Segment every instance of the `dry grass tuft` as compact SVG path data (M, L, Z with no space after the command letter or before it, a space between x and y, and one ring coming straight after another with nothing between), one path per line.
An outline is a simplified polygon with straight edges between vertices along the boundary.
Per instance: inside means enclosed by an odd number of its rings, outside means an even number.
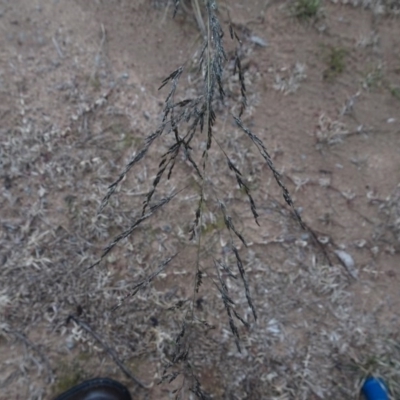
M354 7L362 7L370 10L376 15L394 15L396 16L400 14L400 2L397 0L330 0L334 3L340 3L353 6Z

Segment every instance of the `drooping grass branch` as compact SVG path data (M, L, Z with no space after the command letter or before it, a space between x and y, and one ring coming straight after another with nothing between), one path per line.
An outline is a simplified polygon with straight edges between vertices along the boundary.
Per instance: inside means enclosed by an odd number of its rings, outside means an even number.
M164 104L161 123L145 140L142 149L132 157L116 180L111 184L101 204L99 212L103 211L118 187L133 167L137 165L148 153L161 137L168 142L167 149L161 154L156 173L145 196L140 216L124 231L118 235L114 239L103 251L98 261L90 267L98 265L116 245L133 234L138 227L171 201L189 185L155 203L153 199L162 182L171 179L179 165L182 156L194 175L199 192L197 205L194 211L194 218L188 231L189 241L196 241L196 258L192 264L193 272L193 280L191 306L185 313L180 330L175 339L175 348L172 356L162 375L162 380L171 382L181 373L187 371L193 383L191 389L199 398L207 398L189 360L194 348L190 338L196 318L195 311L196 299L206 278L213 283L220 295L228 316L228 322L238 350L241 351L239 331L234 320L238 320L248 328L250 323L238 314L232 294L228 294L228 287L221 273L242 283L244 288L247 303L256 321L257 313L250 292L250 286L245 266L235 241L239 240L247 248L246 238L237 228L225 205L217 196L213 196L224 223L224 228L230 236L229 248L234 258L237 270L233 272L232 267L214 259L214 269L203 264L202 255L203 215L208 203L207 192L210 186L207 180L212 147L216 142L218 151L222 154L239 190L245 193L255 222L259 225L259 215L252 193L240 169L229 156L224 147L226 143L224 133L217 130L217 111L223 105L226 95L224 74L228 57L224 48L224 31L221 27L216 0L204 0L203 12L199 11L199 2L195 0L196 10L200 18L205 17L203 43L199 49L198 68L202 83L195 96L187 98L181 96L179 88L182 84L182 77L186 72L185 65L179 66L162 81L159 90L169 87ZM233 117L236 124L247 136L256 147L266 162L283 194L285 201L292 209L300 225L305 228L300 216L295 208L289 193L266 148L261 139L244 126L241 118L247 106L245 76L240 58L242 42L230 22L229 31L231 39L237 42L238 47L231 58L234 64L234 74L237 74L240 87L239 99L240 107L238 115ZM134 285L129 294L113 308L118 308L126 298L135 296L140 289L148 284L173 261L175 256L171 256L163 261L154 273ZM174 0L174 15L177 13L181 4L180 0ZM168 372L170 366L175 368L179 365L178 371ZM209 270L214 271L210 277Z
M235 302L230 298L228 288L221 275L219 268L229 271L229 276L236 278L235 276L230 273L228 267L221 262L214 259L214 266L217 273L218 278L220 285L214 282L214 283L221 295L222 300L224 304L228 317L229 324L232 333L234 337L235 343L239 352L241 352L240 341L240 337L238 329L233 318L232 314L238 319L242 322L242 324L248 328L249 324L239 315L233 307L235 306Z
M121 233L116 237L114 239L103 251L98 261L97 261L88 268L92 268L98 265L111 251L118 243L124 239L128 238L141 224L152 216L157 210L161 208L172 200L179 192L177 192L172 195L164 198L160 201L154 205L150 207L150 211L140 217L126 230Z
M246 134L251 140L257 148L263 158L266 162L269 168L272 172L275 180L282 190L284 200L292 209L300 225L303 229L307 229L304 224L299 213L295 208L292 200L288 190L282 182L282 178L280 174L276 169L268 152L263 142L253 133L247 128L243 124L240 118L234 117L237 124Z
M170 263L177 255L177 254L172 255L174 256L169 257L162 262L158 267L157 270L136 284L134 286L130 291L130 293L128 294L117 303L112 309L112 311L114 311L118 308L122 306L123 302L130 298L134 297L138 292L138 291L152 282L154 278L156 278L159 274L163 272Z

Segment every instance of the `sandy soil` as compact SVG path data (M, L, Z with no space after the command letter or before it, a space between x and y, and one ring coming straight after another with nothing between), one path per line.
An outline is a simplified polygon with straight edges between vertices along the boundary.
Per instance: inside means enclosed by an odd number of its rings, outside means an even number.
M324 1L318 18L303 22L291 15L290 1L229 1L220 8L222 22L227 22L227 10L243 42L241 53L248 94L244 123L264 141L309 231L302 230L293 218L267 166L247 137L233 124L230 112L237 112L238 79L230 76L234 47L227 35L227 103L217 116L217 138L246 178L258 208L260 228L254 223L246 197L238 189L221 152L215 147L210 153L206 188L209 192L202 222L203 241L200 254L188 238L198 202L196 174L184 157L180 158L169 183L163 182L154 200L183 189L173 200L93 268L88 269L109 242L141 215L142 202L151 187L168 140L161 140L127 176L101 215L96 213L108 187L159 124L166 92L157 90L162 80L183 63L189 72L182 80L180 98L193 96L200 84L192 79L192 56L201 44L199 31L189 5L172 20L172 4L159 0L54 0L50 1L0 0L0 389L0 399L50 399L78 381L95 376L109 376L125 382L137 399L169 399L176 388L181 398L192 398L193 375L213 399L359 399L359 386L369 373L386 378L393 399L400 397L400 269L400 24L395 2L372 1L373 8ZM242 354L237 351L223 303L215 286L213 258L235 262L226 251L229 238L214 198L222 199L249 246L240 248L258 318L254 323L241 282L226 279L238 311L250 326L240 327ZM196 318L187 335L192 369L169 384L157 384L176 347L174 343L192 302L195 260L199 253L205 281L194 298ZM180 253L154 281L113 312L113 308L166 259L176 253ZM141 388L125 375L92 334L96 332L133 374L151 388ZM70 314L87 323L92 333L67 318ZM341 262L337 255L353 259L355 266ZM204 149L206 138L199 136L196 149Z

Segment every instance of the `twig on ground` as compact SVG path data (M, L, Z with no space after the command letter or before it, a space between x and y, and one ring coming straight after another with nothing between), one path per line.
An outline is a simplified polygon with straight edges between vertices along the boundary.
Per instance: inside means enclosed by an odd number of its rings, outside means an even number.
M144 383L131 373L131 372L120 360L114 349L111 348L108 344L104 342L98 334L86 323L76 317L70 314L67 319L67 323L72 320L87 332L92 335L109 355L126 376L136 383L136 384L145 389L150 389L153 385L153 383L148 385Z
M53 35L52 41L60 58L64 58L64 55L55 37Z

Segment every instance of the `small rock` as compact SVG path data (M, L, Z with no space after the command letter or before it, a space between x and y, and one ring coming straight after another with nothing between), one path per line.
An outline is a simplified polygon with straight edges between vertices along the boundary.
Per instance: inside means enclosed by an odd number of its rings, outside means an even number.
M172 231L172 227L168 224L167 224L163 226L162 229L163 232L168 233Z
M371 252L372 252L374 256L377 256L379 252L379 247L377 246L375 246L371 248Z
M46 190L41 186L38 191L38 194L41 199L46 193Z
M303 240L297 240L296 239L295 244L299 247L305 248L308 244L308 242Z
M346 252L342 250L335 250L334 252L337 256L340 261L349 273L354 279L358 279L358 273L355 267L355 263L354 260L351 255Z
M263 39L257 36L254 35L250 37L250 41L257 45L261 47L267 47L268 45L268 43Z
M368 242L364 239L359 239L361 240L357 240L354 242L357 247L359 248L363 248L367 243Z
M317 240L318 238L318 240L321 244L325 244L329 243L330 239L328 236L318 236Z
M299 215L301 215L303 212L303 207L298 207L296 210Z
M39 35L36 40L38 44L42 46L43 45L47 42L46 41L44 37L40 35Z
M66 339L66 347L70 350L72 350L75 346L75 340L74 342L73 338L70 337Z

